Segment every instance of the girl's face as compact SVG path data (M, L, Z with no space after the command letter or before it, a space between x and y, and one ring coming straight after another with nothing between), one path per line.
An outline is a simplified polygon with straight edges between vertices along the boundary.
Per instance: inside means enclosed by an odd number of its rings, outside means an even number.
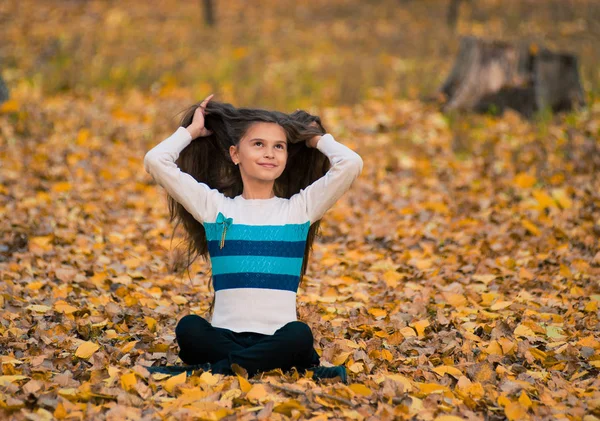
M263 181L273 181L279 177L283 172L285 168L288 156L288 152L286 134L283 128L275 123L258 122L253 124L242 138L237 146L230 146L230 154L234 163L238 163L243 179L251 179Z

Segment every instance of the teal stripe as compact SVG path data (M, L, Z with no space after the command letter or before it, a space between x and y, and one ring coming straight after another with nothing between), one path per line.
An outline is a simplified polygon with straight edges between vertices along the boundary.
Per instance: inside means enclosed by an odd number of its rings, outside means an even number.
M222 256L211 258L213 275L218 275L234 273L242 273L246 272L275 274L284 275L300 275L303 258L290 258L266 256Z
M232 225L227 228L225 241L230 240L265 241L291 241L293 242L306 240L310 226L310 222L308 221L302 224L270 225L253 225L237 224L233 221ZM220 241L224 225L215 223L203 223L208 241Z

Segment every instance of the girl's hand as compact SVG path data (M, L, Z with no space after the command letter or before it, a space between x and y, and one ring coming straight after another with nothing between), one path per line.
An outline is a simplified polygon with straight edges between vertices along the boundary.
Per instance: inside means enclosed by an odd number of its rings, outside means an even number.
M317 146L317 144L322 135L317 135L310 139L305 142L306 146L312 148L316 148ZM317 123L313 121L309 126L316 127L318 127Z
M193 117L192 122L187 128L193 138L204 137L211 135L213 132L209 130L204 127L205 122L204 119L204 111L208 103L215 94L211 94L197 107L194 113Z
M316 148L319 140L322 136L320 135L316 136L315 136L309 140L308 140L305 142L307 147L314 148Z

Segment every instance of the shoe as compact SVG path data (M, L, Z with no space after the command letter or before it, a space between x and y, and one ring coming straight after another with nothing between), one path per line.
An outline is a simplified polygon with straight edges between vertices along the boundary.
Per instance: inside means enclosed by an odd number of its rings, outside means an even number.
M204 372L211 370L211 363L206 363L204 364L189 365L179 366L155 366L145 367L151 374L156 373L171 375L176 375L181 373L186 372L188 377L192 375L194 371L200 370Z
M343 383L348 384L346 368L342 365L329 367L319 366L310 368L307 370L313 371L313 380L317 380L322 379L339 377Z

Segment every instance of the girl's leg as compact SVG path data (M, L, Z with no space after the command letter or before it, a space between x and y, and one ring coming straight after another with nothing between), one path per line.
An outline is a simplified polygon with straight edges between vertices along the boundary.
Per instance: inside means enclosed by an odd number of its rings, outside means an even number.
M259 372L279 368L286 372L295 366L299 371L314 366L315 360L318 365L318 355L314 349L312 331L308 325L298 320L287 324L278 330L272 335L268 335L260 339L255 345L242 349L231 351L226 358L212 365L213 373L232 374L230 366L235 363L246 369L250 377Z
M178 323L175 330L176 337L180 348L179 358L186 364L191 365L217 362L227 358L230 353L240 351L245 348L235 341L235 333L226 329L216 328L203 318L197 315L186 315Z

